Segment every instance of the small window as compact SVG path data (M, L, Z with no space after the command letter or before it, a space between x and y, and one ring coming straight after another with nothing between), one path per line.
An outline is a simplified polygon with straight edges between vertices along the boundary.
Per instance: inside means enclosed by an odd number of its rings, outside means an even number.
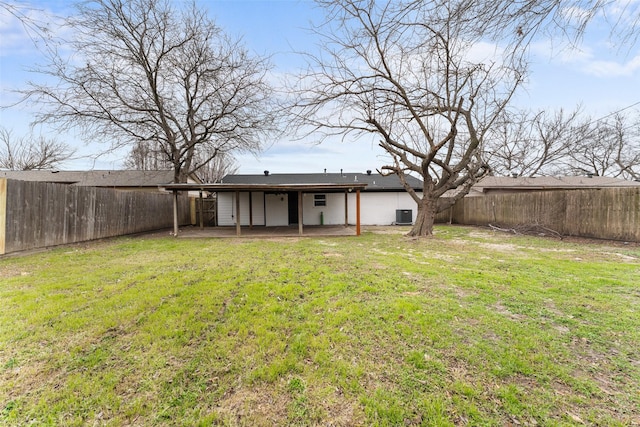
M326 206L326 195L324 194L315 194L314 197L314 206L317 207Z

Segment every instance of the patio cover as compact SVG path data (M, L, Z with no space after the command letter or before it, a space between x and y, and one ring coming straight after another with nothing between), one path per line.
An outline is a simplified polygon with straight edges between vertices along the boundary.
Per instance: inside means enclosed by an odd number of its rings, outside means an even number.
M366 183L355 183L293 184L219 184L212 183L206 184L184 183L160 185L160 189L173 192L174 198L173 208L174 218L174 235L178 236L178 192L183 191L196 191L221 192L236 192L236 232L237 236L241 236L239 192L288 192L295 191L299 193L298 202L298 217L299 235L303 235L303 202L302 193L319 192L356 192L356 235L360 235L360 191L366 187ZM345 213L347 208L347 201L345 195Z

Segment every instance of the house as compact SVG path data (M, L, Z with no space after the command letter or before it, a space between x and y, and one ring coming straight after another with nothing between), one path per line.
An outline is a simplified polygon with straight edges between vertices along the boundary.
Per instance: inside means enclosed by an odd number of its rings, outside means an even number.
M405 190L397 175L386 176L368 171L364 173L328 173L272 174L266 171L260 175L226 175L220 185L241 186L267 186L263 188L255 187L254 191L230 192L218 192L217 201L217 223L221 226L229 226L236 225L236 205L240 211L240 225L271 226L282 226L298 224L301 218L304 225L338 225L357 224L357 213L360 212L360 224L365 225L389 225L397 223L411 224L415 215L416 203ZM408 175L407 180L410 186L418 191L422 191L422 181ZM305 191L298 191L292 186L300 186ZM236 202L236 193L239 197L239 206Z

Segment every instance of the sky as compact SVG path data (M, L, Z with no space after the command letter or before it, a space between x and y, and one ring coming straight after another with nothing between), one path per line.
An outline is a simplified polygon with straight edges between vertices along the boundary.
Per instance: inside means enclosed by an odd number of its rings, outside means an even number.
M595 118L603 117L615 111L632 108L640 109L640 42L627 45L613 45L609 37L610 27L597 18L589 28L578 49L568 49L556 40L539 40L534 43L530 60L531 75L514 100L515 105L525 108L553 110L561 108L571 110L580 104L584 112ZM293 52L314 50L317 42L308 30L310 23L322 19L321 11L309 0L197 0L198 4L206 8L220 26L232 36L240 36L249 50L261 55L271 55L275 73L279 75L294 71L302 64L301 58ZM336 138L319 144L312 138L298 140L287 136L275 141L265 141L266 149L257 155L245 154L237 155L240 173L254 174L268 170L273 173L327 172L376 170L387 163L387 158L378 146L375 138L368 140L346 141ZM40 76L28 71L42 60L41 54L18 20L0 8L0 125L18 137L27 134L35 111L21 104L12 106L19 99L14 91L25 87L30 80L37 80ZM75 158L62 165L63 170L120 169L126 152L106 154L96 158L89 155L106 150L105 146L80 140L72 131L64 133L43 126L36 128L36 132L68 143L78 149ZM55 22L54 16L69 13L69 2L58 0L22 0L11 4L28 5L27 13L42 17L49 22Z

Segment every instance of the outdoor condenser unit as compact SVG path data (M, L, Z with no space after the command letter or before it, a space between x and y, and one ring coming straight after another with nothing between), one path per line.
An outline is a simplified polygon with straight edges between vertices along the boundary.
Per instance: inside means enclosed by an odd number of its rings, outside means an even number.
M412 210L410 209L399 209L397 210L396 211L396 225L411 225L412 223Z

